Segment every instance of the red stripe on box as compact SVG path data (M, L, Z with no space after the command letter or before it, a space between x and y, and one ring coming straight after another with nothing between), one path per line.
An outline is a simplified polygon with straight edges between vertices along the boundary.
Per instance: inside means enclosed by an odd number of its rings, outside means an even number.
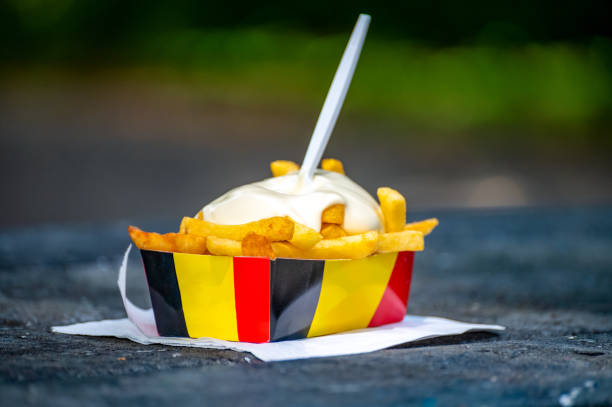
M414 252L399 252L391 275L389 281L379 305L370 322L368 327L373 327L395 322L401 321L406 313L413 266Z
M239 341L252 342L256 343L269 342L270 338L270 260L265 258L251 257L233 257L236 316Z

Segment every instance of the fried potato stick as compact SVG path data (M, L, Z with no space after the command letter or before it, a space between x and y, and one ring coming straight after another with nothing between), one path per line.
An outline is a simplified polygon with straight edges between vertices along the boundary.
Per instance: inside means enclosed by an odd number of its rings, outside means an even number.
M345 174L344 167L343 169L343 164L340 160L331 158L326 158L322 160L321 164L321 168L324 170L335 172L342 174Z
M185 223L184 220L184 218L179 227L179 233L185 234L186 233L187 233L186 229L187 223ZM201 210L196 213L196 214L193 218L200 220L203 220L203 211Z
M277 177L285 175L291 172L298 171L300 168L298 164L292 161L284 160L277 160L270 163L270 168L272 173L274 177Z
M128 230L130 237L136 246L140 249L147 250L171 252L175 251L175 237L176 233L160 234L152 232L146 232L134 226L128 226Z
M329 223L341 225L344 223L344 219L345 205L341 204L336 204L328 207L322 213L322 223Z
M207 252L206 247L206 237L201 236L176 233L161 234L150 232L146 232L134 226L129 226L128 229L131 239L138 248L145 250L199 254L204 254Z
M175 252L183 253L198 254L207 254L207 237L190 234L182 234L178 233L180 234L175 234Z
M347 236L335 239L323 240L307 251L308 258L319 259L357 259L367 257L376 250L378 238L378 234L375 230L362 234Z
M221 225L206 221L187 217L184 217L180 229L190 234L194 234L202 236L214 236L237 241L241 241L248 233L252 232L266 237L271 241L278 241L289 240L293 237L294 229L294 222L288 217L273 217L239 225Z
M403 231L406 221L406 199L397 191L388 187L380 187L377 191L378 197L383 215L385 233Z
M263 257L271 258L272 259L276 257L274 252L271 246L270 240L264 236L259 235L255 233L250 233L241 241L241 246L242 256Z
M321 229L321 234L324 239L333 239L346 236L349 234L339 225L331 223L323 223Z
M404 230L412 230L419 231L426 235L430 234L436 227L439 223L438 218L430 218L425 220L416 222L409 223L404 226Z
M405 230L405 231L380 234L378 238L377 251L381 253L408 251L420 251L424 250L424 240L423 233L419 231Z
M239 241L212 236L207 236L207 248L210 253L215 255L228 256L242 256L242 249L241 242Z
M272 242L271 245L276 257L287 258L298 258L306 259L305 255L306 251L298 248L288 242Z
M335 239L322 240L310 249L306 250L301 250L292 245L285 242L276 242L272 243L272 247L277 257L312 259L360 259L368 256L376 250L378 238L378 233L374 231Z
M294 232L292 237L289 241L291 244L303 250L309 249L323 239L322 234L313 229L299 223L295 222L294 227Z

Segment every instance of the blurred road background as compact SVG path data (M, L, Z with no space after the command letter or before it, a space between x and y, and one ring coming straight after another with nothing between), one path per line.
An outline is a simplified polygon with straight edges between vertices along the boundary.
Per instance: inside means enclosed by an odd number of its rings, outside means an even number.
M275 159L301 160L326 93L358 13L367 11L374 19L347 99L326 155L343 159L348 175L372 192L381 184L398 188L407 198L411 209L612 204L612 137L612 34L603 1L493 3L485 1L391 2L372 5L358 1L348 5L316 1L288 6L279 2L237 4L231 11L221 4L186 0L165 4L137 1L9 0L0 4L0 185L4 193L0 205L0 227L48 223L125 220L133 222L183 217L232 187L269 176L268 162Z

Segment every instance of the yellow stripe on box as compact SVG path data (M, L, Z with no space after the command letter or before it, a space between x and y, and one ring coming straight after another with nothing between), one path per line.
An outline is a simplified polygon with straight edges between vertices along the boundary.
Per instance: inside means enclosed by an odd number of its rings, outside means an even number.
M397 258L397 253L381 254L358 260L326 260L324 268L322 286L316 311L307 336L311 337L367 327L376 310L385 291Z
M185 254L181 253L174 253L175 269L179 287L186 326L190 337L212 337L227 340L238 341L238 335L235 302L233 261L232 257Z

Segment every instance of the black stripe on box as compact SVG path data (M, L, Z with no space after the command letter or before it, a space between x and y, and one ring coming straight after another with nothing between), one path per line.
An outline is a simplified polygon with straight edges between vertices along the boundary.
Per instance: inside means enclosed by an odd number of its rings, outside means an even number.
M189 337L183 312L180 292L176 275L174 262L174 258L172 253L141 250L141 253L143 261L158 332L162 336Z
M271 261L270 290L270 333L271 341L306 338L317 307L321 289L325 262L317 260L278 259Z

